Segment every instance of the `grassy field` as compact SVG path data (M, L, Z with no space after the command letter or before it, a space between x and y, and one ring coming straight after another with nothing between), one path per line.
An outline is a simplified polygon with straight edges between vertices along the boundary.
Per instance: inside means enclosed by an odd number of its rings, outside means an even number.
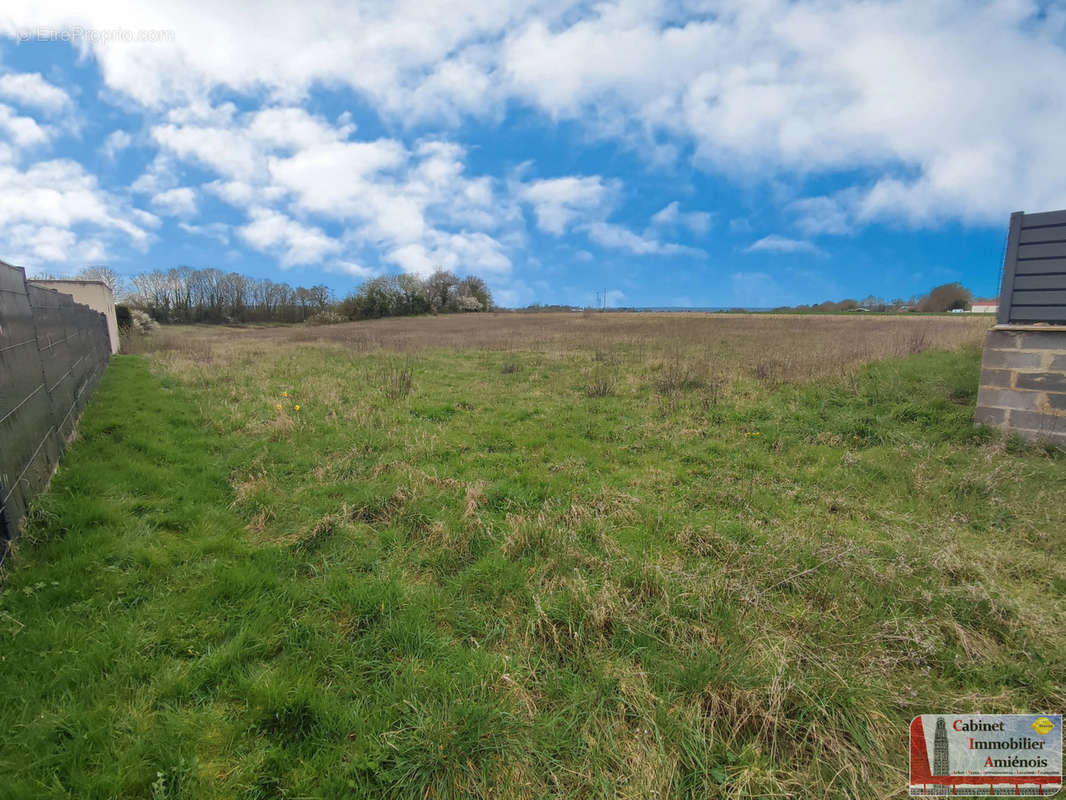
M0 622L0 798L544 798L849 798L905 796L908 721L923 711L1054 712L1066 707L1066 457L972 426L984 319L859 316L502 314L382 321L320 328L166 329L113 362L48 493L41 497L4 577Z

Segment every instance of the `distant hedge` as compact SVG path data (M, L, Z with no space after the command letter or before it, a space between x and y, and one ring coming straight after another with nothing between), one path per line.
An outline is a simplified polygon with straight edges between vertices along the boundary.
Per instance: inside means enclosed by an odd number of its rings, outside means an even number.
M363 283L356 292L339 303L339 312L350 319L363 319L393 316L406 316L430 313L451 313L488 311L494 308L492 296L485 282L480 277L470 276L461 279L449 271L439 270L426 278L407 273L374 278Z

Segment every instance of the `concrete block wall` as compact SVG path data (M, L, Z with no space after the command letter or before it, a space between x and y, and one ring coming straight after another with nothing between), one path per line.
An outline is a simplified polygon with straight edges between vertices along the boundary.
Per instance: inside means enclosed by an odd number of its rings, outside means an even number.
M105 315L75 301L71 296L27 282L23 269L0 262L0 564L8 551L10 540L16 536L32 499L45 489L109 359L111 348Z
M1066 446L1066 326L999 325L988 332L985 344L975 422L995 426L1020 435L1031 441L1047 441Z

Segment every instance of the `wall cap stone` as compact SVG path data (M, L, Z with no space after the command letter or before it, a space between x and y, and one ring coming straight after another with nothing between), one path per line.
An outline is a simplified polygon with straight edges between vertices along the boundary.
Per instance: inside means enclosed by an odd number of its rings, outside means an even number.
M1045 324L1041 325L1033 324L997 324L990 329L994 331L1009 331L1032 332L1061 332L1066 333L1066 325L1057 325Z

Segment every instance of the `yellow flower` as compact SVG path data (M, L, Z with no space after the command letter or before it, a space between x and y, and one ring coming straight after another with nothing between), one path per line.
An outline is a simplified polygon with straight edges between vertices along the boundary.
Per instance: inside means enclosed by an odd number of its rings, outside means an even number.
M282 394L283 397L288 397L288 393L287 391L283 391Z
M276 410L279 411L281 411L282 410L282 406L279 404L276 405Z
M294 411L298 411L300 408L301 407L297 404L298 405L294 405Z

